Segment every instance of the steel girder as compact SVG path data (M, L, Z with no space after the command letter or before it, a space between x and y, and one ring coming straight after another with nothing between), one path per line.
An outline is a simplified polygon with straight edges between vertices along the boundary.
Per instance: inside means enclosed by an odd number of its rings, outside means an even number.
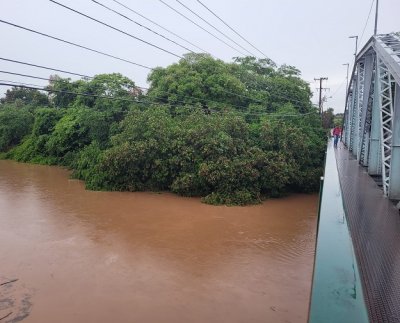
M394 106L393 113L394 111L392 129L393 133L392 142L391 167L389 184L390 182L388 197L392 199L400 200L400 84L396 84L394 89L395 93L394 98ZM400 49L399 52L400 55Z
M372 100L371 123L370 140L369 145L368 168L368 173L371 175L380 175L382 170L381 163L381 157L380 148L381 144L380 135L380 119L379 98L378 87L379 81L377 78L377 69L376 56L375 61L374 83L374 87L373 85L374 92Z
M353 152L359 161L360 157L362 131L363 127L362 123L363 109L364 90L365 72L365 59L358 61L357 70L358 68L357 77L357 95L355 107L356 108L355 115L356 120L355 131L355 139L353 147Z
M352 97L352 93L350 91L350 93L347 97L347 99L344 117L344 122L343 127L344 125L343 133L344 139L344 143L346 147L349 147L350 143L350 135L351 131L350 126L350 114Z
M368 167L368 173L372 175L381 175L385 195L395 199L400 199L400 38L393 34L373 36L357 56L351 79L347 93L344 126L344 143L355 156L361 165Z
M350 93L348 96L348 101L346 105L345 115L344 132L344 140L346 147L349 147L350 143L350 138L351 128L350 130L351 124L350 119L352 94Z
M352 78L352 88L353 88L350 102L349 113L349 120L350 124L349 129L349 144L348 149L353 152L354 150L356 138L356 128L358 128L358 110L356 106L357 104L357 75L354 75L356 76Z
M372 111L374 91L374 87L375 81L374 82L375 72L375 57L371 55L367 55L365 59L365 69L364 92L362 105L363 107L361 115L361 123L360 136L361 134L358 159L361 165L368 166L369 146L371 127L372 115Z
M378 82L379 103L380 107L381 139L382 177L384 193L387 195L389 190L390 174L391 165L392 139L393 134L392 129L393 112L392 77L386 65L384 64L382 59L378 56L377 61L377 68L379 83Z

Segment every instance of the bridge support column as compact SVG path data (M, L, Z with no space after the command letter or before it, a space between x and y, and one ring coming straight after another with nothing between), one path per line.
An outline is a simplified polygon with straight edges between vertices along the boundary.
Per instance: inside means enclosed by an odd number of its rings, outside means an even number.
M379 92L380 120L381 125L380 129L381 135L381 150L382 172L382 179L384 194L388 196L391 168L392 147L393 139L393 98L392 88L394 84L392 77L388 68L380 57L377 57L377 72L379 79L379 87L378 85Z
M393 118L392 130L393 132L391 152L391 165L388 198L393 199L400 200L400 85L396 83L395 88Z
M354 154L355 146L355 140L356 132L358 127L357 108L357 79L353 77L352 82L352 91L350 104L349 109L349 121L350 127L349 132L350 130L349 139L349 145L348 149Z
M347 97L346 104L345 112L344 129L344 138L345 145L349 150L350 143L351 125L350 121L351 115L351 107L352 95L350 92Z
M362 118L363 104L364 91L365 71L365 65L364 60L360 60L357 65L357 94L355 107L356 109L355 119L356 118L355 130L354 135L355 133L355 141L353 147L353 152L357 159L360 160L360 149L361 145L360 145L362 138L361 130L362 126L362 121L361 116Z
M377 61L375 67L374 88L374 92L372 105L371 126L369 150L368 163L368 171L369 175L381 175L381 167L380 156L381 152L380 147L380 119L379 90L379 76L377 70Z
M364 68L364 84L362 102L361 120L360 137L360 141L358 159L362 166L368 166L369 143L370 135L371 122L372 104L374 89L373 89L374 59L372 55L368 55L365 59Z

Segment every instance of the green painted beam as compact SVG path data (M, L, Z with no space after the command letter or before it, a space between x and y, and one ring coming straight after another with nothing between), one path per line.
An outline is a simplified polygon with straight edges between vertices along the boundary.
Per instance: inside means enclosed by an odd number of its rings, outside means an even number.
M327 152L323 187L321 199L315 260L309 316L309 323L355 323L369 322L357 265L352 242L344 211L333 143L328 144Z

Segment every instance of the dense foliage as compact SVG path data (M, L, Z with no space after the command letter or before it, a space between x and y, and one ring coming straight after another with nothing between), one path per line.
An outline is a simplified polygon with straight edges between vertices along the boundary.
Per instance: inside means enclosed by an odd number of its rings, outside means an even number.
M199 54L189 54L179 62L168 67L154 69L149 76L150 88L146 94L142 93L131 80L119 74L98 75L92 79L73 81L54 76L48 85L49 95L32 90L17 88L8 91L0 106L0 150L6 158L27 162L64 165L73 169L73 176L86 181L87 188L99 190L141 191L146 190L161 191L168 190L184 196L201 196L205 202L213 204L242 205L259 202L262 198L279 196L292 192L311 192L317 189L322 164L325 140L320 118L310 103L311 92L306 82L301 80L299 71L293 67L284 65L278 68L271 60L257 60L251 57L237 58L230 64Z

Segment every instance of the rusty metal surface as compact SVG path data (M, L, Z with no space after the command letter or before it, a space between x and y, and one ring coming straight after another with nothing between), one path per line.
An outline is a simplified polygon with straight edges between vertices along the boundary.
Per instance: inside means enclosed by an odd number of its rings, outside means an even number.
M399 212L395 207L392 202L383 196L383 191L367 173L365 168L361 167L358 162L341 144L336 151L337 163L345 210L360 271L363 288L371 322L400 322L400 219Z

